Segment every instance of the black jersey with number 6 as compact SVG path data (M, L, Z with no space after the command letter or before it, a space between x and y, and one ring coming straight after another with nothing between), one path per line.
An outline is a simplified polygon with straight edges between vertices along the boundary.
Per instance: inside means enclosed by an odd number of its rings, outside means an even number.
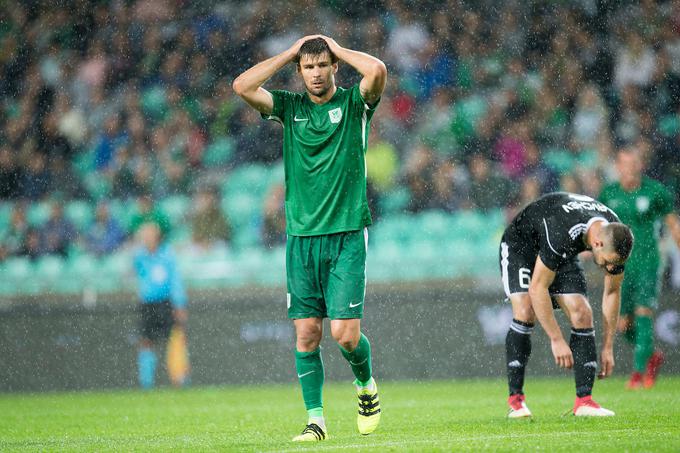
M544 195L524 208L513 220L506 230L504 236L504 241L510 244L521 244L526 253L530 250L534 256L540 256L542 263L555 272L561 266L572 260L580 253L587 249L583 236L593 222L600 220L604 220L608 222L620 222L618 216L609 208L600 202L588 196L562 192L557 192Z

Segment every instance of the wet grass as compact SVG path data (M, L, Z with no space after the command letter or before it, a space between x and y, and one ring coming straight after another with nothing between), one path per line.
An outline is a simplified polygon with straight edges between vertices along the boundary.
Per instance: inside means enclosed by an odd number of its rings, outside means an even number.
M288 440L303 427L306 417L296 385L204 388L178 390L164 389L149 392L129 391L0 395L0 451L297 451L301 450L330 451L524 451L680 451L680 377L664 377L654 389L637 392L623 391L624 380L618 379L597 382L595 397L604 406L616 411L617 417L602 419L578 419L566 414L573 403L573 381L569 379L530 379L527 386L528 402L534 414L533 421L506 419L505 380L495 380L379 383L384 416L378 430L370 436L359 436L355 426L355 403L352 385L335 383L326 386L324 395L330 439L320 444L300 446Z

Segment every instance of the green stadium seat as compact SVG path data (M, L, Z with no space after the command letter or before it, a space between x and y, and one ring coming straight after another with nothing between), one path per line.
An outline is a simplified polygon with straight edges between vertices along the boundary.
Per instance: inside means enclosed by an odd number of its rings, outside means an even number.
M75 228L81 232L86 231L93 221L95 208L85 201L70 201L65 208L65 217L70 221L71 221Z
M30 204L27 211L27 220L30 225L34 227L39 227L43 225L48 219L50 215L51 208L51 204L48 202L39 202Z
M250 164L234 169L231 173L227 175L226 179L223 185L223 196L230 196L237 193L247 192L256 196L263 198L269 187L271 170L267 166L256 164Z
M379 207L382 214L386 216L398 213L404 210L408 205L411 196L408 187L398 186L386 193L380 198Z
M13 203L9 202L0 202L0 238L4 236L4 232L8 229L10 223L12 210L13 210Z
M173 228L186 222L192 206L191 198L181 195L176 195L174 196L170 196L160 201L160 208L168 217Z
M228 137L220 137L208 146L203 153L203 163L205 166L210 168L215 167L219 167L227 164L230 160L233 153L234 145L233 140Z

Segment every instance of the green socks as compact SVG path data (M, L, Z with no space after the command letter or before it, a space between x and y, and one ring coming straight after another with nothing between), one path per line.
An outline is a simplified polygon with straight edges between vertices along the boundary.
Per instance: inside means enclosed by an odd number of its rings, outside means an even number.
M371 353L371 349L370 344L366 336L362 333L357 346L353 351L349 352L340 346L341 353L350 364L352 370L358 382L358 384L363 386L368 384L372 376Z
M648 361L654 351L653 326L652 318L648 316L635 316L635 337L634 360L634 369L639 372L644 372Z
M315 416L323 416L318 413L322 412L322 389L324 381L324 371L323 362L321 356L321 349L319 346L315 351L309 352L295 352L295 359L297 374L301 385L303 398L306 408L311 415L311 411L314 411Z

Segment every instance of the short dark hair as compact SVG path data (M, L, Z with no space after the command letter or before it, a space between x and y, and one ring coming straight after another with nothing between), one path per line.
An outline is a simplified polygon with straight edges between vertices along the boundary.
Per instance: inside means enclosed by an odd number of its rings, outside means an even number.
M303 43L296 55L294 61L299 66L302 55L318 56L324 53L328 53L330 57L333 64L339 61L337 57L330 49L327 42L323 38L317 37L319 38L313 38L308 40Z
M622 223L618 222L612 222L605 227L607 235L611 238L611 247L623 261L627 260L632 250L634 243L634 237L629 227Z

